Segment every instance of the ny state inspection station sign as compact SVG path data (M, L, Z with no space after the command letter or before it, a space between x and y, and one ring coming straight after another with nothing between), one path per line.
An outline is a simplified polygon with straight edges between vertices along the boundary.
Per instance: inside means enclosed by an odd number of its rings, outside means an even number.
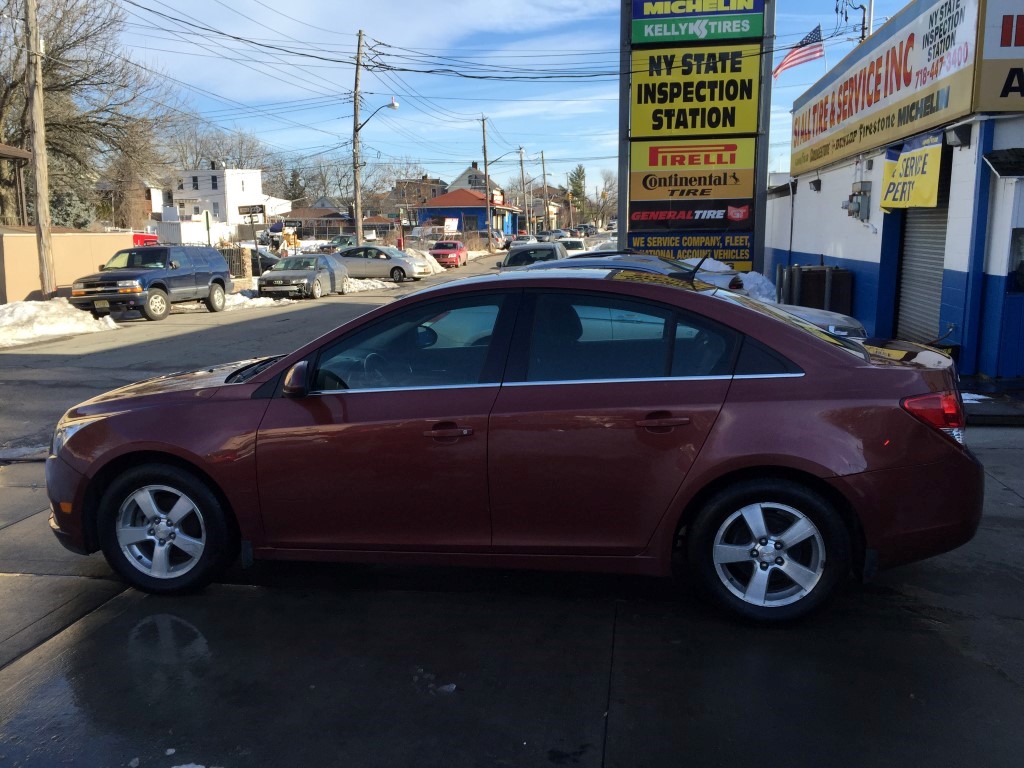
M761 38L763 34L763 22L764 0L669 0L663 1L632 0L632 43L695 42Z

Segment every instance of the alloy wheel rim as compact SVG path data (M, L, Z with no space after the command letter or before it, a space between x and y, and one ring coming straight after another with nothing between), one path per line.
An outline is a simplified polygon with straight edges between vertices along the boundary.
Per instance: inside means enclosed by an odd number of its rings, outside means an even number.
M225 296L223 291L219 287L214 289L213 302L215 306L219 308L223 307L225 300Z
M721 525L715 535L712 556L716 574L726 588L736 597L749 604L762 607L780 607L794 603L806 597L817 585L823 574L826 561L825 545L820 531L807 516L794 507L774 502L757 502L745 506L731 514Z
M173 579L186 574L196 566L205 551L208 539L203 515L195 502L180 490L165 485L147 485L136 490L127 497L119 508L115 528L118 544L127 561L140 572L155 579Z
M162 296L158 295L154 295L150 297L149 304L151 310L155 314L163 314L166 309L166 302Z

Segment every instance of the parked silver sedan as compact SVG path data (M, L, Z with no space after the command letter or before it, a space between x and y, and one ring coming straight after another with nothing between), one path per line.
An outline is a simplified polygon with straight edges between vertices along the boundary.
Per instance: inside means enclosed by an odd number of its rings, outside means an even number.
M317 300L325 293L346 293L345 280L348 275L346 268L330 254L305 254L281 259L259 277L257 284L259 296L274 298L303 297Z
M334 255L345 267L352 278L389 278L397 282L410 278L417 280L432 273L426 260L390 246L373 246L365 245L338 250Z

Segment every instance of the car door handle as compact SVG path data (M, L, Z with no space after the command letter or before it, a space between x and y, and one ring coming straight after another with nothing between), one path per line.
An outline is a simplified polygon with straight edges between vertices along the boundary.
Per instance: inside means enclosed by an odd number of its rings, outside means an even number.
M678 426L682 426L690 424L691 419L688 417L661 417L652 415L652 417L636 421L636 426L640 428L666 430Z
M426 431L422 434L426 437L435 438L455 438L469 436L473 434L473 429L464 427L453 427L451 428L437 428Z

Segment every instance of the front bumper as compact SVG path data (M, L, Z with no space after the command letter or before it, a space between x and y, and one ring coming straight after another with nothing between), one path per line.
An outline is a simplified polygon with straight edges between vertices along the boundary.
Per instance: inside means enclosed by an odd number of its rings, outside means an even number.
M49 521L51 530L59 541L66 549L79 554L88 554L97 550L98 545L89 529L85 507L87 479L58 457L52 455L47 458L45 466L46 488L51 510Z
M308 295L308 287L306 284L290 285L264 285L260 284L257 289L260 296L273 297L294 297L292 296L304 297Z
M68 300L72 305L85 311L104 312L113 310L122 311L137 309L145 306L148 296L147 292L143 292L129 294L105 293L90 294L85 296L72 296Z

